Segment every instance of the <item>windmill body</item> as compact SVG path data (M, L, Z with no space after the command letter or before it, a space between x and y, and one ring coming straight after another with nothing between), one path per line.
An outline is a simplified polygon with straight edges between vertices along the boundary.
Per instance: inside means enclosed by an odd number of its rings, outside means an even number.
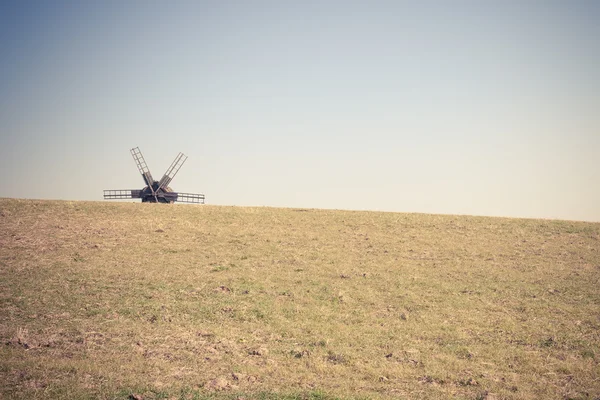
M137 146L130 151L146 186L142 189L112 190L104 190L104 199L135 199L140 198L142 202L165 203L182 202L204 204L205 197L203 194L183 193L175 192L168 186L188 157L180 152L173 162L159 181L154 180L140 150Z

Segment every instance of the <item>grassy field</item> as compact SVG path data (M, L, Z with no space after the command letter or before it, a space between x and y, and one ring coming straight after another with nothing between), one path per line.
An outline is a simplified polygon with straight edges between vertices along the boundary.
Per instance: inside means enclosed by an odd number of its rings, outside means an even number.
M600 399L600 223L346 211L0 199L0 398L75 399L95 398L116 399L277 399L388 398L441 399Z

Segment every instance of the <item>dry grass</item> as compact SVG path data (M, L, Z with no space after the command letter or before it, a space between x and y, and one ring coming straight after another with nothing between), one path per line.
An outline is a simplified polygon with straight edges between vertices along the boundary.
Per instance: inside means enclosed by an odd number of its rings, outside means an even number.
M600 396L600 223L343 211L81 202L65 202L0 199L0 398L183 398L361 398L567 399L594 399Z

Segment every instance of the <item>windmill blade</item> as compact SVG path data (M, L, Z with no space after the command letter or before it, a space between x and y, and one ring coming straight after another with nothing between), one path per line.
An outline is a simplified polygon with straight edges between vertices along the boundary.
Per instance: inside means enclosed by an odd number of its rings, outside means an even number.
M177 198L173 201L180 202L189 203L204 204L205 196L204 194L181 193L180 193L175 193Z
M104 200L121 199L130 199L141 198L141 190L104 190Z
M151 174L143 156L139 148L140 147L136 147L131 149L130 151L133 157L137 167L143 178L147 186L151 188L154 182L153 178Z
M171 165L165 173L159 182L158 187L156 191L166 188L172 180L187 158L183 153L179 153Z

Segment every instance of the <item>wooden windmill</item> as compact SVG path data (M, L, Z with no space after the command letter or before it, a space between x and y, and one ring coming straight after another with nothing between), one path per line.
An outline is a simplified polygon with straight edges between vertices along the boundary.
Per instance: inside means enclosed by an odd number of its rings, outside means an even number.
M171 165L159 181L154 180L139 148L137 147L130 150L131 153L146 186L142 189L122 190L104 190L104 199L108 200L117 199L135 199L140 198L142 202L165 203L181 202L203 204L205 198L204 194L181 193L175 192L168 186L187 158L183 153L179 153Z

